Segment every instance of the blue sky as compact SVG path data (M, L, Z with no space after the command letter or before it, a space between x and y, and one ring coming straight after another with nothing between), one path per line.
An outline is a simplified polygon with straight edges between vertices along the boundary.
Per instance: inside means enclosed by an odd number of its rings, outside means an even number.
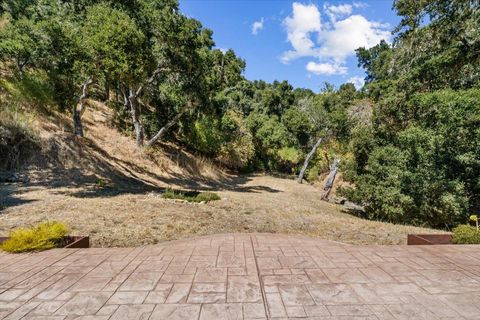
M353 51L358 46L372 46L382 39L391 40L390 32L398 22L399 18L392 9L392 1L387 0L367 1L314 1L246 0L180 0L180 9L186 15L200 20L205 27L214 30L213 38L218 48L225 49L233 49L237 55L245 59L247 64L245 75L250 80L260 79L270 82L274 80L288 80L293 86L309 88L317 92L326 80L337 86L350 80L360 86L365 73L357 67L357 61Z

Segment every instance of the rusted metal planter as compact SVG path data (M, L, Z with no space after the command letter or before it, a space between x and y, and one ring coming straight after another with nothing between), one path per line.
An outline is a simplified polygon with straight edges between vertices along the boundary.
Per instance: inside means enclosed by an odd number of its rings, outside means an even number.
M66 239L67 243L64 248L88 248L90 247L89 236L67 236Z
M452 239L453 235L448 233L444 234L409 234L407 237L407 244L410 245L436 245L453 244Z
M88 248L90 247L89 236L67 236L63 238L62 245L58 246L61 248ZM10 238L8 237L0 237L0 244L1 244L8 239Z

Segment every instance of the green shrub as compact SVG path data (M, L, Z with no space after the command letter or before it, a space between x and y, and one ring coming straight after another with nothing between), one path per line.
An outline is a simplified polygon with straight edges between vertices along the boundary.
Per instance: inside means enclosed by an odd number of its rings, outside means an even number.
M307 181L312 182L318 179L318 178L320 174L320 169L318 165L316 163L315 165L308 169L307 174Z
M7 97L0 95L0 171L9 171L16 170L20 167L39 151L40 147L38 134L35 129L34 117L30 115L26 115L21 104L11 100Z
M218 194L211 192L202 192L198 194L195 199L198 202L202 202L202 201L206 202L219 200L221 199L218 195Z
M252 135L245 126L242 115L232 110L228 110L222 118L221 125L224 142L222 144L218 154L217 160L221 163L229 168L238 170L246 168L249 163L255 156L255 148Z
M282 170L289 171L292 173L294 173L296 167L299 163L300 162L302 157L302 153L297 149L294 147L283 147L277 151L277 155L279 159L279 164Z
M477 228L472 226L466 225L460 225L453 229L453 243L458 244L480 244L480 231L476 229Z
M190 202L208 202L222 199L215 193L211 192L186 191L170 189L166 189L162 197L166 199L175 199L184 200Z
M220 124L218 119L213 116L204 115L195 121L190 129L189 128L190 132L188 132L187 140L191 147L198 151L208 155L216 155L219 151L221 147L223 140L223 136L220 128Z
M54 221L52 222L43 222L32 228L19 228L10 232L10 238L1 245L2 250L13 253L17 253L31 251L39 251L54 248L60 245L63 239L68 233L68 228L65 224Z

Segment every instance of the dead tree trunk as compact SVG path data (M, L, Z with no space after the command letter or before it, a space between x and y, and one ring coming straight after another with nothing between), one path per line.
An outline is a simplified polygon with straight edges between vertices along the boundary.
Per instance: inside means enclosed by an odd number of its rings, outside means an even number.
M325 137L320 137L312 148L310 152L308 153L301 170L297 180L298 183L302 183L304 174L305 174L307 168L309 163L313 157L317 149L320 145Z
M83 127L81 119L82 114L83 116L85 105L85 99L87 98L88 92L88 88L93 82L92 78L90 76L82 85L82 93L78 100L78 102L73 108L72 113L74 128L74 135L83 137ZM77 107L78 104L78 109Z
M322 196L322 200L328 200L329 195L334 183L338 168L340 161L340 159L336 158L330 167L330 172L324 187L324 195Z
M143 129L139 118L140 114L140 111L138 107L137 100L137 95L135 91L130 88L129 91L128 101L129 101L131 115L134 128L135 131L136 141L137 146L139 147L143 146Z

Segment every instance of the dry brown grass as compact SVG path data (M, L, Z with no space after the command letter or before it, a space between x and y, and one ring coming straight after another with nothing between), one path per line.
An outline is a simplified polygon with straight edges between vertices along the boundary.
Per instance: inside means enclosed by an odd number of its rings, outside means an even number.
M59 117L56 121L41 122L42 138L46 143L45 152L49 157L47 166L27 171L32 181L24 185L0 185L0 234L5 235L14 227L31 225L46 220L57 220L66 222L77 235L90 235L94 246L133 246L198 235L235 232L267 232L301 234L345 242L363 244L394 244L405 243L407 233L432 232L431 230L364 220L342 212L342 207L320 200L322 192L320 188L305 184L301 185L290 179L284 179L261 175L238 176L225 173L206 159L199 158L171 144L167 144L155 149L140 150L135 147L132 139L118 133L115 129L108 127L109 119L108 110L99 104L92 103L85 115L86 139L75 139L69 134L68 119ZM215 191L223 199L205 204L188 203L160 198L165 187L184 189Z
M5 235L11 228L38 223L44 220L57 220L67 222L76 234L91 235L93 246L133 246L198 235L234 232L267 232L301 234L345 242L361 244L396 244L405 243L407 233L432 232L431 230L364 220L342 212L342 207L320 200L320 191L312 186L299 184L294 181L266 176L255 175L241 177L231 180L231 189L212 187L220 196L221 200L204 204L187 203L172 200L162 199L160 191L126 191L106 190L99 187L58 187L51 188L10 186L10 196L15 197L18 205L6 207L0 217L0 232Z

